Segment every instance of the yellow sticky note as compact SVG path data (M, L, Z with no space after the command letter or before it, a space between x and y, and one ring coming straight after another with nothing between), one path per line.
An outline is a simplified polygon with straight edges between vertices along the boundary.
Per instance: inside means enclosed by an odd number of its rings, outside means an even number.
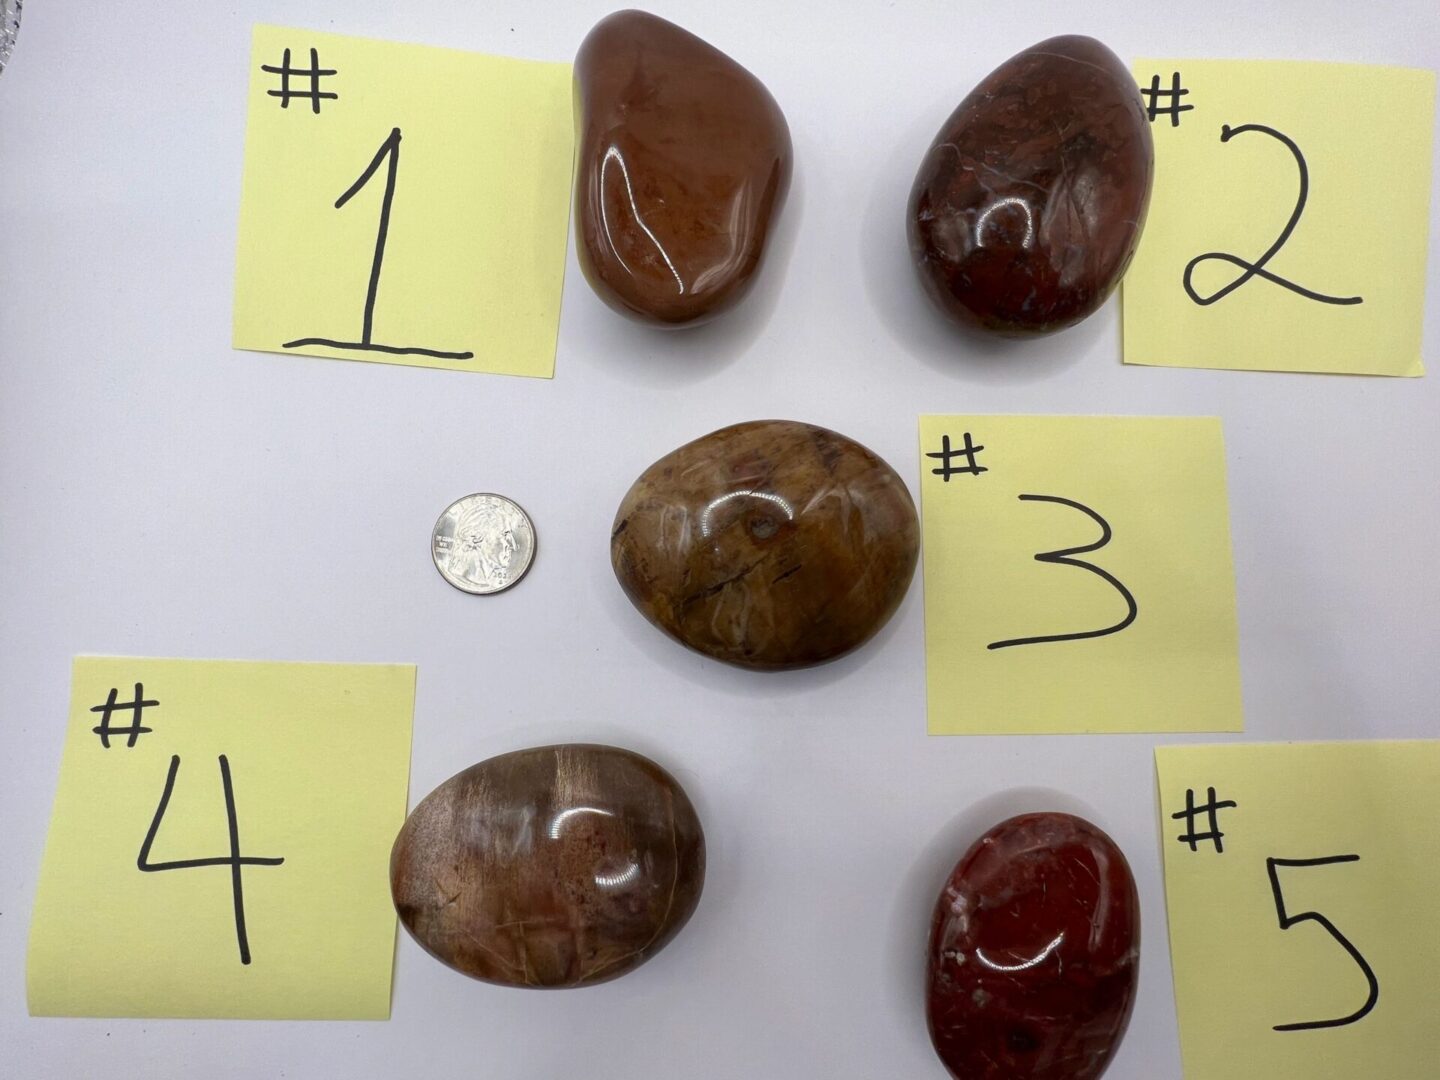
M1233 576L1222 433L1218 419L1060 416L923 416L920 420L928 715L931 734L1240 730L1242 721Z
M1171 954L1185 1076L1191 1080L1432 1080L1440 1060L1440 1024L1436 1017L1435 973L1440 967L1440 866L1434 837L1440 817L1440 741L1175 746L1156 749Z
M1421 344L1436 75L1428 71L1334 63L1143 59L1132 67L1147 105L1155 147L1155 185L1142 240L1123 286L1124 355L1127 364L1415 376L1423 374Z
M74 662L70 711L59 782L31 926L27 978L31 1015L344 1019L388 1019L396 925L387 881L389 851L406 813L414 682L413 666L312 664L80 657Z
M552 377L567 245L573 142L570 64L529 61L270 26L254 27L232 339L236 348L540 377Z

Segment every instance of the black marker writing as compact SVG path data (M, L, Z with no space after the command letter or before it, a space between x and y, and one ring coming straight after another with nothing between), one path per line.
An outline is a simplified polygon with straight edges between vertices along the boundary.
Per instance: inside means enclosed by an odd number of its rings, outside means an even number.
M1278 253L1291 236L1304 210L1308 197L1309 181L1307 164L1297 144L1287 136L1272 128L1257 124L1248 124L1232 128L1228 124L1222 127L1221 142L1226 143L1235 135L1251 131L1264 133L1281 142L1293 155L1299 173L1299 190L1294 209L1285 227L1271 246L1253 264L1226 252L1209 252L1195 257L1186 265L1182 280L1185 291L1195 304L1205 306L1216 303L1254 277L1260 277L1311 300L1331 305L1353 305L1363 303L1361 296L1345 297L1330 296L1303 287L1265 269L1266 264ZM1242 273L1228 284L1209 296L1203 298L1193 287L1192 276L1196 267L1209 260L1219 260L1241 268Z
M318 345L347 350L380 352L395 355L420 355L443 359L471 359L474 352L449 352L420 347L406 347L378 344L373 341L374 314L396 186L402 130L394 128L362 174L335 202L335 208L340 209L369 182L382 163L387 163L385 184L363 318L362 335L360 341L342 341L318 337L308 337L287 342L282 346L287 349Z
M1194 789L1186 789L1186 809L1169 815L1174 820L1184 820L1187 832L1177 837L1178 841L1189 845L1191 851L1197 851L1200 842L1211 841L1217 854L1224 852L1223 841L1224 834L1219 827L1218 811L1223 808L1235 808L1238 804L1233 800L1218 800L1215 788L1211 787L1207 789L1207 802L1200 806L1196 806ZM1208 816L1207 832L1198 832L1196 826L1196 818L1202 813Z
M1119 622L1103 629L1010 639L989 644L986 648L994 650L1016 646L1104 637L1124 630L1134 622L1138 614L1138 606L1134 597L1122 582L1104 569L1072 556L1096 551L1106 546L1112 538L1112 531L1107 521L1095 511L1079 502L1056 496L1020 494L1019 500L1048 502L1070 507L1085 514L1101 527L1102 534L1099 540L1087 545L1036 554L1033 559L1040 562L1072 566L1084 569L1102 578L1118 591L1125 600L1128 608L1126 616Z
M1172 80L1170 89L1162 89L1160 85L1160 76L1157 72L1153 77L1150 87L1141 89L1141 93L1148 99L1146 106L1147 119L1153 123L1158 115L1169 115L1172 127L1179 127L1181 112L1193 110L1196 106L1179 103L1180 96L1188 95L1190 91L1182 86L1179 71L1172 73ZM1159 106L1158 101L1161 97L1166 97L1171 104L1163 107Z
M152 732L152 728L142 726L141 721L144 708L158 706L158 700L146 700L143 696L143 685L137 682L134 687L134 698L128 703L117 703L118 688L111 688L106 703L92 707L89 711L101 714L100 724L91 730L100 737L102 747L108 750L111 746L110 739L111 735L127 735L126 747L134 747L140 734ZM118 710L131 710L132 720L130 727L116 728L111 725L112 714Z
M964 446L959 449L952 449L949 434L942 436L941 450L937 452L926 452L926 457L937 459L941 462L941 466L931 470L932 474L941 476L944 482L948 483L952 475L959 474L977 475L990 470L986 467L978 465L976 455L985 449L984 445L973 445L971 432L966 431L963 437ZM966 459L966 465L951 466L951 461L962 456Z
M288 109L291 98L297 97L311 101L313 113L320 114L322 99L338 99L338 93L320 91L320 78L338 74L336 70L319 68L318 50L310 48L310 67L306 69L296 69L291 67L291 51L285 48L281 66L262 65L262 71L281 75L281 89L267 91L268 96L279 97L281 108ZM291 76L309 77L311 86L308 91L291 89Z
M1284 931L1304 922L1316 922L1343 948L1364 974L1368 985L1368 995L1363 1005L1353 1013L1341 1018L1274 1025L1275 1031L1296 1031L1346 1026L1362 1019L1372 1011L1378 1002L1379 984L1374 971L1361 953L1327 917L1317 912L1309 911L1293 916L1287 914L1278 872L1279 867L1310 867L1358 861L1359 855L1352 854L1299 860L1267 858L1266 863L1280 929Z
M229 763L225 754L218 757L225 802L230 850L229 856L158 862L150 862L150 854L170 801L181 760L176 754L171 759L165 785L155 814L139 853L137 865L141 872L156 872L212 866L230 866L237 941L242 965L251 964L251 958L245 920L242 875L242 866L277 866L283 864L284 858L265 858L240 855L239 830Z

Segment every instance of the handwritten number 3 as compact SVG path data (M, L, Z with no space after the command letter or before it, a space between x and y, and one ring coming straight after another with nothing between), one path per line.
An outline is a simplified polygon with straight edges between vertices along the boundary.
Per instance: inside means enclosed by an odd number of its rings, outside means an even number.
M1081 503L1068 499L1054 496L1021 494L1019 500L1049 502L1069 507L1082 512L1100 526L1102 534L1099 540L1087 545L1037 554L1033 557L1039 562L1072 566L1086 570L1102 578L1118 591L1125 600L1128 608L1126 616L1115 625L1101 629L1080 632L1026 637L995 642L986 646L990 650L1041 643L1077 640L1108 636L1125 629L1135 621L1138 613L1138 606L1134 597L1122 582L1107 571L1091 563L1072 557L1100 550L1112 540L1112 531L1107 521L1099 514Z

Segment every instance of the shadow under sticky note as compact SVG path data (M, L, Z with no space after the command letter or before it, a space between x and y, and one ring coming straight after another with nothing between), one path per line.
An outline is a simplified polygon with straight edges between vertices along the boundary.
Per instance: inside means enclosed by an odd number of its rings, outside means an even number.
M1125 363L1166 366L1417 376L1423 374L1421 349L1436 76L1429 71L1335 63L1144 59L1133 65L1151 119L1156 158L1155 186L1142 240L1122 287Z
M1360 742L1170 746L1156 749L1170 947L1185 1076L1197 1080L1352 1080L1357 1077L1429 1080L1440 1056L1440 1026L1435 1019L1435 972L1440 965L1440 860L1435 859L1435 827L1440 818L1440 742Z
M521 60L270 26L254 27L233 324L234 348L539 377L552 377L566 256L573 149L570 64Z
M1223 439L1217 418L1002 416L922 416L920 422L928 715L931 734L1188 731L1239 731L1242 725L1234 590Z
M388 853L406 813L415 670L412 666L313 664L81 657L73 663L71 704L59 781L31 927L26 979L32 1016L386 1019L389 1012L396 921L388 886Z

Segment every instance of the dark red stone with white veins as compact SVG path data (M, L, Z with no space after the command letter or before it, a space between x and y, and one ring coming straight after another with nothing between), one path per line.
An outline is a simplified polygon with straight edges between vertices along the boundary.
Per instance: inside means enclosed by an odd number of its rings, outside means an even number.
M1139 242L1151 189L1153 165L1152 137L1137 85L1125 65L1104 45L1089 37L1065 36L1043 41L1002 64L969 94L941 128L918 171L908 209L909 243L923 286L944 312L961 324L1015 337L1046 333L1075 324L1094 312L1118 285Z
M1095 1080L1105 1071L1127 1028L1137 988L1140 938L1139 896L1125 856L1103 831L1083 819L1060 813L1035 813L1012 818L991 829L963 857L949 876L935 909L929 946L927 1012L932 1041L940 1058L956 1080Z

